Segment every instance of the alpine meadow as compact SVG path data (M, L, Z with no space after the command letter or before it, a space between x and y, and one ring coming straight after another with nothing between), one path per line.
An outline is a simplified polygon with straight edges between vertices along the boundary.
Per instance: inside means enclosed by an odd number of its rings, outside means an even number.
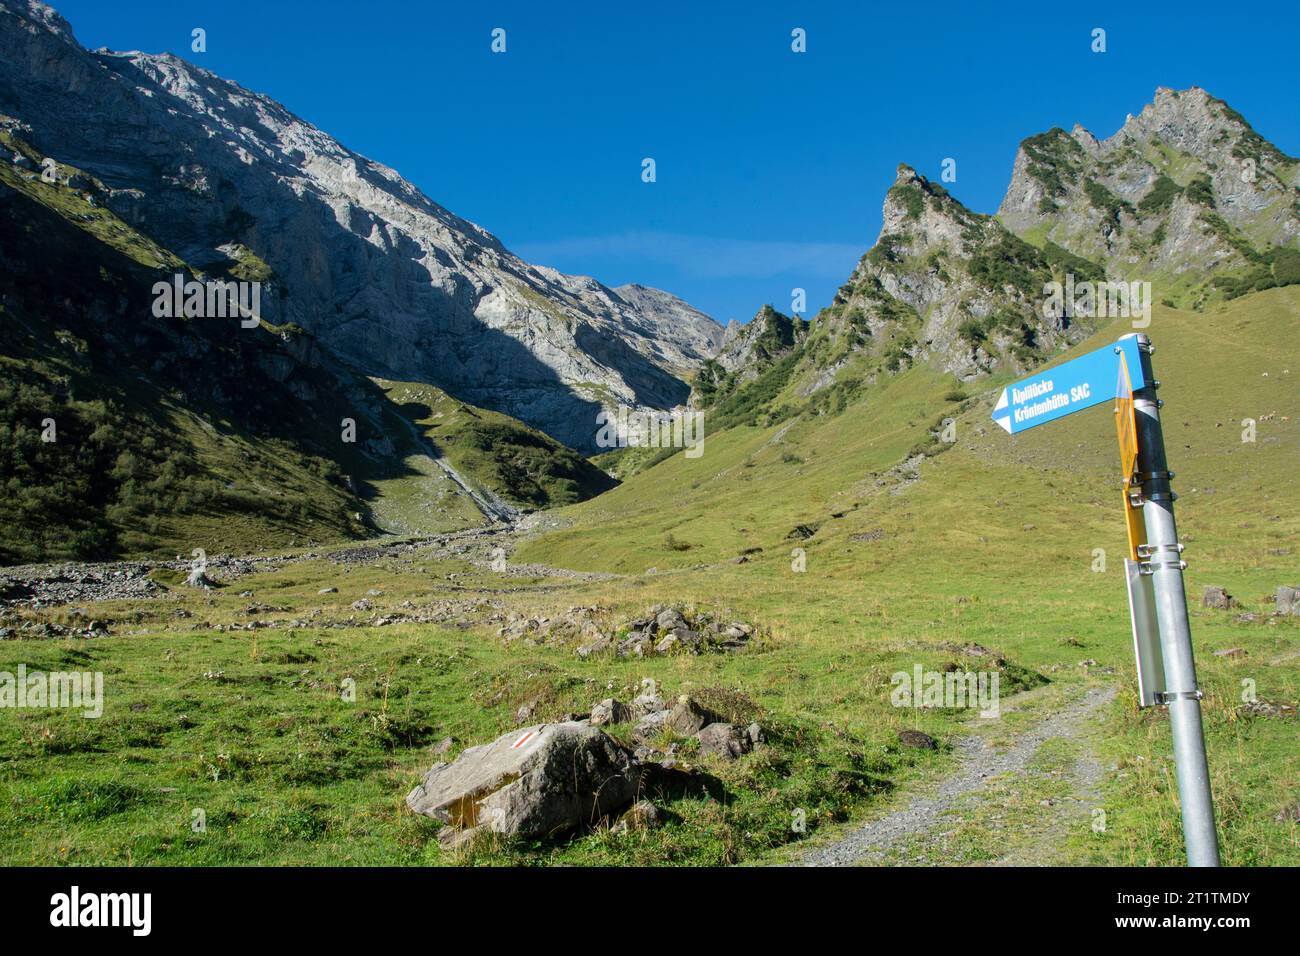
M445 137L417 178L362 155L278 101L207 68L234 39L212 3L187 5L172 54L87 48L61 13L38 0L0 0L0 860L6 867L779 866L1297 867L1300 859L1300 165L1295 110L1280 133L1205 76L1173 87L1107 80L1145 105L1114 111L1106 130L1020 127L994 174L1001 203L966 185L983 167L923 136L882 167L828 136L814 149L773 138L810 183L849 169L880 227L873 241L850 204L819 210L859 236L832 280L818 278L844 243L746 230L728 199L689 194L679 179L714 174L761 194L768 154L745 145L729 167L683 99L679 125L647 117L644 144L626 139L637 119L580 107L547 118L594 155L565 178L514 105L474 69L579 69L542 34L506 12L439 27L440 42L472 45L480 67L429 61L434 90L322 57L315 72L355 71L355 100L313 99L291 66L250 74L322 124L398 155L403 134ZM832 29L759 5L775 58L815 63ZM433 200L443 162L454 198L471 183L518 213L497 236ZM429 96L466 99L499 129L499 153L454 133ZM700 233L743 235L715 258L669 240L674 204L690 204ZM821 90L851 126L866 97L910 115L863 67L862 88ZM168 20L151 5L86 15L96 40ZM984 93L1006 117L1046 115L1036 95L1005 79ZM605 199L595 166L618 149L627 190L665 212ZM1102 65L1123 34L1072 26L1069 42ZM753 99L716 118L720 141L764 102L756 70ZM546 224L567 189L589 229ZM623 83L598 50L580 84ZM302 40L347 29L327 3ZM369 106L404 119L378 138ZM751 320L710 316L734 294ZM753 34L741 27L710 42L744 48ZM683 287L658 290L672 259ZM1010 48L980 53L1018 71ZM612 48L636 30L609 22Z

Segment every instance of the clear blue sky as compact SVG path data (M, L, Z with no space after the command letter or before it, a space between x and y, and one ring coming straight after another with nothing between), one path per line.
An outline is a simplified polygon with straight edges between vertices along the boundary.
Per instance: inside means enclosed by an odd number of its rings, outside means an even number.
M1105 138L1150 101L1157 86L1201 86L1232 105L1284 152L1300 156L1300 3L1182 2L1139 13L1133 4L889 3L484 3L245 0L55 0L85 46L172 52L271 97L359 152L395 168L440 204L488 229L524 258L616 285L634 281L675 292L721 321L748 320L764 301L788 312L791 287L807 288L809 315L828 302L879 230L881 204L899 161L937 179L945 156L958 160L953 194L978 211L994 212L1007 185L1017 144L1027 135L1078 122ZM192 28L207 29L207 53L190 52ZM1091 53L1091 30L1107 30L1107 53ZM494 27L506 29L507 53L489 51ZM791 29L807 31L807 53L791 52ZM656 159L657 183L641 182L641 161Z

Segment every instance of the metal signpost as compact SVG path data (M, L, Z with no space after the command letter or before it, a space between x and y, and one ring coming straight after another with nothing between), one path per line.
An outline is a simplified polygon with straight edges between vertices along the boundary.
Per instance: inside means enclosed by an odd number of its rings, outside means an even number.
M1200 710L1201 693L1197 686L1183 577L1182 545L1178 542L1173 506L1176 496L1171 489L1156 392L1159 386L1151 371L1152 346L1145 334L1124 335L1117 342L1006 387L992 412L992 419L1010 435L1114 399L1124 481L1124 502L1130 554L1125 566L1141 706L1168 705L1188 864L1194 866L1218 866L1219 856Z

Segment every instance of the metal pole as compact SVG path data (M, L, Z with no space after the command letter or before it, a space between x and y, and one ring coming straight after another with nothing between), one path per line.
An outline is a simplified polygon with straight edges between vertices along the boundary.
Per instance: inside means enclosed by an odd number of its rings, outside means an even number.
M1219 866L1219 854L1200 708L1201 693L1197 686L1183 576L1182 547L1178 541L1173 504L1176 496L1172 492L1156 394L1157 384L1151 369L1151 346L1146 334L1137 334L1145 381L1152 383L1134 393L1134 408L1137 427L1138 461L1147 544L1140 549L1144 573L1152 574L1167 690L1162 697L1168 705L1187 857L1189 866Z

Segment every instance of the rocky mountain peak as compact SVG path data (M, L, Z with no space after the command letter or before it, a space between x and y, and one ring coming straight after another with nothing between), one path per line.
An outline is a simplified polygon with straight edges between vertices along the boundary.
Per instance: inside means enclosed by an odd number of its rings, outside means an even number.
M674 297L641 287L618 293L591 279L523 262L484 229L449 212L395 172L354 152L272 100L170 54L87 52L75 41L66 22L45 5L27 0L0 0L0 112L25 124L33 148L104 183L103 201L115 214L201 271L228 265L227 248L248 249L274 276L277 294L264 303L264 319L299 324L342 360L366 374L436 385L463 401L512 415L576 448L593 449L600 408L670 409L687 401L689 387L682 378L721 341L717 324Z
M1151 280L1157 299L1195 307L1211 297L1248 288L1263 288L1278 281L1275 258L1300 238L1300 161L1286 156L1256 133L1240 114L1199 87L1184 90L1158 89L1152 102L1103 142L1078 125L1070 135L1057 128L1025 139L1016 155L1011 182L997 216L1009 229L1041 246L1050 241L1071 253L1102 265L1112 278Z
M68 21L50 6L38 0L7 0L0 7L9 6L16 12L21 11L27 22L27 29L43 28L53 35L76 44L72 28Z

